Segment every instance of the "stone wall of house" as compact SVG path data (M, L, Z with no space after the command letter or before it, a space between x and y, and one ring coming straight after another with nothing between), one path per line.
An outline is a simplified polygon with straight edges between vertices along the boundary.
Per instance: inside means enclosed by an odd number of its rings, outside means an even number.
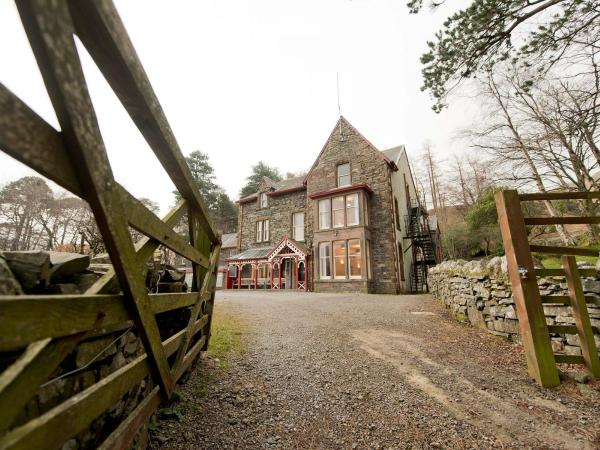
M370 282L366 281L357 280L341 281L336 280L332 281L322 281L314 280L314 288L315 292L329 292L352 293L370 293L369 286Z
M390 168L369 142L344 120L341 120L341 133L344 139L340 139L340 124L336 125L322 152L318 157L307 179L307 195L330 190L337 187L337 177L336 168L339 164L350 163L352 184L367 184L374 192L369 198L369 227L371 231L371 258L372 272L371 291L377 293L398 293L399 287L396 272L396 256L393 217L393 202L391 190ZM309 200L310 204L308 208L309 223L318 224L317 200Z
M283 239L285 236L292 237L292 214L295 212L305 212L305 244L308 248L312 242L312 227L308 219L306 209L306 191L298 191L280 195L268 196L268 206L265 208L260 208L259 199L242 205L243 209L243 215L240 207L240 252L252 248L273 246ZM268 242L256 242L256 221L269 219L270 236ZM266 193L269 190L263 188Z
M507 275L505 258L496 257L490 260L474 261L446 261L430 269L428 277L431 294L445 305L456 319L488 331L493 334L505 337L519 342L519 327L515 305L512 296L511 285ZM567 334L551 334L551 341L554 352L575 355L581 355L578 336ZM544 305L547 325L571 325L575 324L570 307L561 305ZM545 277L538 280L541 295L564 295L568 294L565 277ZM583 278L582 283L586 295L600 295L600 277L595 278ZM592 326L600 327L600 306L588 305ZM596 344L600 349L600 335L595 335Z

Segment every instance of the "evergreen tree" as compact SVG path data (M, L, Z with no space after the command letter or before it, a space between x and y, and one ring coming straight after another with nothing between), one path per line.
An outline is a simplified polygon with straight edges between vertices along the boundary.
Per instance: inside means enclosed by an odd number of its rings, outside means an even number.
M543 0L531 1L509 0L473 0L469 7L454 14L446 20L441 31L437 31L434 42L428 42L429 51L421 57L424 84L421 90L428 90L435 100L434 110L439 112L445 105L445 96L462 81L490 69L496 62L511 59L517 64L534 68L538 74L543 74L559 61L576 63L600 43L600 0ZM423 0L412 0L407 3L411 13L418 13L423 5ZM445 1L431 1L434 8Z
M262 181L263 175L275 181L281 181L282 177L280 172L277 168L268 166L267 164L260 160L257 164L252 167L252 172L246 179L246 185L244 185L240 191L240 197L242 198L254 194L257 190L258 185Z

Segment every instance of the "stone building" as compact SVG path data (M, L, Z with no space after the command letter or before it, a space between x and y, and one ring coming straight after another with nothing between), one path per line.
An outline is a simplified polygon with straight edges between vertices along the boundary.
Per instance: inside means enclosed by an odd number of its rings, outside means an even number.
M240 199L237 254L227 259L228 268L226 280L226 288L302 289L318 291L347 292L397 293L417 290L422 269L435 262L435 243L428 238L432 236L425 210L420 205L405 149L402 145L380 152L344 118L340 118L306 176L276 182L265 177L254 194Z

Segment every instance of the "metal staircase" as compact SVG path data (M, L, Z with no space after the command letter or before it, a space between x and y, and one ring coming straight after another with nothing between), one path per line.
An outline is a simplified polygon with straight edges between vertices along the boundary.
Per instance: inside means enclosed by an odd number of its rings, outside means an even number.
M406 234L405 238L411 240L412 255L413 255L410 274L410 288L412 293L427 292L427 271L428 267L436 265L438 261L436 249L436 244L433 239L429 224L427 210L421 206L420 202L414 200L409 210L409 214L405 216L405 226Z

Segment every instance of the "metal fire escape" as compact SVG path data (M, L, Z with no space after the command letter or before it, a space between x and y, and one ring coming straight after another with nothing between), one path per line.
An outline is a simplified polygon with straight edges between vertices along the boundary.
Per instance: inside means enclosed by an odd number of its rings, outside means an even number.
M405 238L411 241L412 258L410 274L410 289L412 293L428 292L427 277L428 267L436 265L439 261L436 241L432 235L432 230L430 229L429 218L427 211L418 200L413 200L409 209L409 214L405 216L405 228L406 234Z

